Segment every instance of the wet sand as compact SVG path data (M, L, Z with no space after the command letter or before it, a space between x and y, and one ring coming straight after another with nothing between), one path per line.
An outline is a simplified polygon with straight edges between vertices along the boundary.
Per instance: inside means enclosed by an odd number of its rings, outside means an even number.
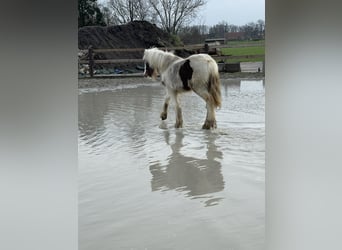
M83 250L98 249L214 249L254 250L264 249L265 210L265 124L264 80L222 79L222 92L223 104L221 109L217 111L217 129L209 131L200 129L206 116L205 103L196 94L188 93L180 97L183 110L184 128L174 129L175 118L173 105L170 106L169 117L165 122L161 122L159 117L165 93L159 82L152 82L148 79L137 78L120 80L114 79L106 79L107 83L90 83L79 89L79 248Z

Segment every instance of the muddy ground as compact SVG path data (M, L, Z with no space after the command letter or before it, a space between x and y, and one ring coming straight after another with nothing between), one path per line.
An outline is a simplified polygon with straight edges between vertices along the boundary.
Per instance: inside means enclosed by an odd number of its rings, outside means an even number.
M80 78L78 81L78 87L81 88L97 88L115 86L122 84L142 83L144 84L153 83L154 81L150 79L141 77L119 77L121 76L115 77L115 76L112 78ZM249 73L245 72L229 73L225 73L221 72L220 75L221 81L232 79L258 80L263 80L265 77L264 73L262 72Z

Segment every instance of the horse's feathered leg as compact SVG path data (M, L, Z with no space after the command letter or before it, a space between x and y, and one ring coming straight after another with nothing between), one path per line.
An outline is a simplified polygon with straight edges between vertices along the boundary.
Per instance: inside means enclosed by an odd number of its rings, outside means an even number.
M213 103L209 102L207 102L207 114L206 119L202 127L202 129L206 129L217 128L215 114L215 107Z
M202 127L202 129L206 129L217 128L216 122L215 109L215 104L212 100L212 98L208 91L204 88L199 86L195 86L197 87L193 88L193 91L201 97L206 103L207 112L206 119Z
M177 93L176 91L172 91L172 95L171 95L173 99L175 104L176 114L176 119L175 128L182 128L183 126L182 110L180 106L178 98Z
M181 108L178 104L176 107L176 121L175 128L181 128L183 127L183 123L182 112Z
M163 111L161 113L160 117L162 120L166 120L167 118L168 109L170 98L169 94L167 94L165 99L163 107Z

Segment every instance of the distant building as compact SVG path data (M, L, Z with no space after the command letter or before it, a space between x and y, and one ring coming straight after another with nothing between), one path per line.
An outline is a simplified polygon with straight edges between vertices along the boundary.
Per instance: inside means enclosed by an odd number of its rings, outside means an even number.
M204 48L199 49L197 52L198 53L206 53L210 55L221 55L221 51L220 48L216 48L216 46L225 44L226 42L225 38L207 38L209 39L205 39L204 44Z
M209 39L205 39L205 43L208 44L225 44L226 38L207 38Z

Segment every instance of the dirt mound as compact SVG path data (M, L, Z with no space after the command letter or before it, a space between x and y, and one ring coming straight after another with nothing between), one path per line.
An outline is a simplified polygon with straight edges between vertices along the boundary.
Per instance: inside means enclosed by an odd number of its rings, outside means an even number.
M149 48L154 46L159 47L170 47L175 45L171 36L151 23L144 21L134 21L123 25L103 27L99 26L91 26L83 27L78 30L78 45L79 49L88 49L90 45L95 49L128 48ZM117 51L119 52L101 53L95 54L94 59L140 59L143 55L143 51ZM127 63L122 63L120 64L109 64L97 65L94 67L98 69L109 68L136 68L137 64Z
M101 26L87 26L78 29L78 48L82 50L88 49L90 45L95 49L106 49L139 48L162 47L169 47L178 46L172 36L162 30L156 26L146 21L134 21L123 25L103 27ZM141 59L143 55L143 51L117 51L119 52L100 53L95 54L94 58L95 60L102 59ZM121 69L135 72L138 67L141 70L142 65L138 65L133 63L122 63L118 64L96 64L95 69L102 69L106 68L113 69ZM175 54L181 56L187 56L190 54L182 50L175 51ZM84 56L86 59L87 55Z
M169 46L174 45L172 41L172 37L165 32L160 29L156 26L148 22L144 21L134 21L123 25L103 27L99 26L89 26L80 28L78 32L78 43L79 49L87 49L91 45L95 48L148 48L154 46L162 47L163 46Z

